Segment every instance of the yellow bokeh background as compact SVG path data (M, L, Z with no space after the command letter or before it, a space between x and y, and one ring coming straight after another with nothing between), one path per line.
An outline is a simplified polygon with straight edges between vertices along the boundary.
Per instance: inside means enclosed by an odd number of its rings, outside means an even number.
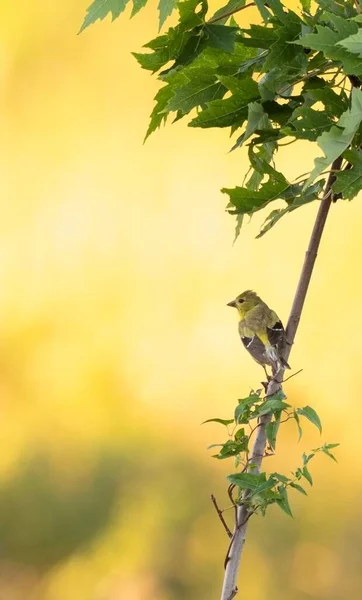
M0 225L0 432L0 600L210 600L219 598L227 540L210 502L210 492L226 507L225 478L234 465L212 460L205 446L223 439L224 432L217 424L199 426L204 419L230 416L238 399L260 384L261 370L242 349L237 333L236 316L224 305L247 287L257 290L286 321L317 207L311 204L287 217L262 239L254 239L266 214L252 219L233 246L234 222L224 211L225 199L219 188L240 184L248 166L245 150L227 154L231 144L226 131L191 129L184 120L160 130L142 145L158 81L140 68L131 54L157 34L157 15L154 1L132 21L125 14L112 25L108 18L77 36L87 3L24 1L0 6L0 186L2 202ZM362 287L360 276L362 206L359 199L333 205L291 359L293 369L304 369L286 385L290 403L297 406L311 404L320 414L324 425L322 440L309 424L299 445L293 424L287 424L280 437L278 454L265 466L287 472L299 466L301 453L324 442L340 442L337 465L320 455L310 466L316 482L308 497L292 496L294 521L273 508L265 519L255 519L250 525L240 578L240 596L252 600L339 600L362 595L360 372L362 357ZM280 150L277 164L292 178L310 169L317 149L307 143Z

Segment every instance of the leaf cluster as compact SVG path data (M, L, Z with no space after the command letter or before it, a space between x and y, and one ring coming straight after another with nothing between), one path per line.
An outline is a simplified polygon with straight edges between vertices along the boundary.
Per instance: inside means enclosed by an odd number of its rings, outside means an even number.
M263 235L286 214L320 198L325 182L325 173L336 158L343 155L342 169L336 175L332 191L334 199L355 197L362 187L362 128L362 93L360 89L362 73L362 16L357 10L355 0L317 0L312 11L310 0L301 0L299 12L286 8L280 0L255 0L263 24L245 25L245 11L251 5L242 0L230 0L210 17L207 0L160 0L158 7L160 27L174 10L178 16L178 23L146 44L147 53L133 53L140 65L158 76L162 85L157 93L146 138L171 116L174 122L190 115L189 126L202 128L227 127L235 138L232 151L247 145L250 169L241 185L221 190L228 196L227 211L237 218L237 235L245 215L250 216L278 199L282 204L270 211L258 235ZM310 173L291 182L273 163L279 147L300 140L317 143L322 152ZM128 0L93 0L81 29L110 13L113 20L125 9ZM133 0L132 16L144 6L147 0Z
M258 472L251 462L249 451L251 438L260 424L259 418L269 415L269 420L266 426L267 446L266 455L273 454L276 447L277 435L281 424L291 419L295 419L300 440L303 433L300 421L301 417L313 424L321 434L322 427L319 417L315 410L310 406L294 409L285 401L286 397L282 391L265 398L261 394L261 390L253 391L245 398L239 400L234 412L234 419L214 418L204 422L216 422L226 427L229 436L225 442L217 444L213 444L208 448L218 448L218 453L213 455L218 461L233 457L236 467L242 470L227 477L232 489L237 491L233 498L235 504L246 504L249 512L265 515L267 508L272 504L277 504L285 513L292 516L288 495L289 490L294 489L304 495L308 494L301 484L304 479L309 485L313 485L313 481L308 465L317 453L321 452L336 460L331 450L340 444L326 444L314 449L310 453L302 455L302 465L289 475L275 472L268 475L264 472Z

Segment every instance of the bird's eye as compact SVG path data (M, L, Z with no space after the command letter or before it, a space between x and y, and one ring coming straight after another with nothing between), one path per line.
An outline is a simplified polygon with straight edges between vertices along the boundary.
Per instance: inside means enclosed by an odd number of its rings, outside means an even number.
M240 304L244 302L244 299L240 298L238 301L239 305Z

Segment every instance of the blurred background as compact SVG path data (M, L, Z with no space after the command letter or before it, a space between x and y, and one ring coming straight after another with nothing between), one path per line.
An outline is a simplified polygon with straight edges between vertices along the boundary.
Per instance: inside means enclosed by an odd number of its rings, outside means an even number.
M310 205L286 217L265 238L254 240L264 217L255 217L233 247L234 221L224 210L225 198L218 189L240 184L247 168L246 151L229 153L228 131L187 129L186 120L160 130L142 145L158 82L130 56L157 33L156 1L130 22L127 13L111 25L110 18L76 36L89 2L20 2L0 5L0 332L0 600L214 600L219 596L228 541L209 499L212 492L227 507L225 476L234 470L232 462L216 462L205 447L224 440L224 429L218 424L199 425L208 417L229 418L238 400L260 385L262 371L243 350L238 339L236 316L225 304L246 288L256 289L286 322L317 205ZM361 201L333 205L291 360L293 370L304 369L285 386L291 405L312 405L320 414L324 427L322 436L309 424L299 445L294 424L287 423L280 437L277 457L268 458L268 469L289 471L299 466L302 452L326 442L341 442L337 464L319 455L310 466L316 483L307 497L291 495L294 520L272 507L267 517L251 520L240 578L240 596L252 600L339 600L362 596L362 490L360 373L362 360ZM291 178L310 169L316 150L309 143L279 152L279 165Z

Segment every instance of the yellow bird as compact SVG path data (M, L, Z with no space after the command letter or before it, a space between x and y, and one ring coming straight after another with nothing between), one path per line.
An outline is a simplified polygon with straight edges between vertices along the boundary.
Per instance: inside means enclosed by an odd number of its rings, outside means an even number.
M263 366L265 371L266 364L272 368L273 373L277 373L282 368L291 368L283 357L286 345L286 334L282 323L276 313L267 306L255 292L247 290L238 296L226 305L237 308L239 319L239 324L238 328L240 337L243 344L256 362Z

